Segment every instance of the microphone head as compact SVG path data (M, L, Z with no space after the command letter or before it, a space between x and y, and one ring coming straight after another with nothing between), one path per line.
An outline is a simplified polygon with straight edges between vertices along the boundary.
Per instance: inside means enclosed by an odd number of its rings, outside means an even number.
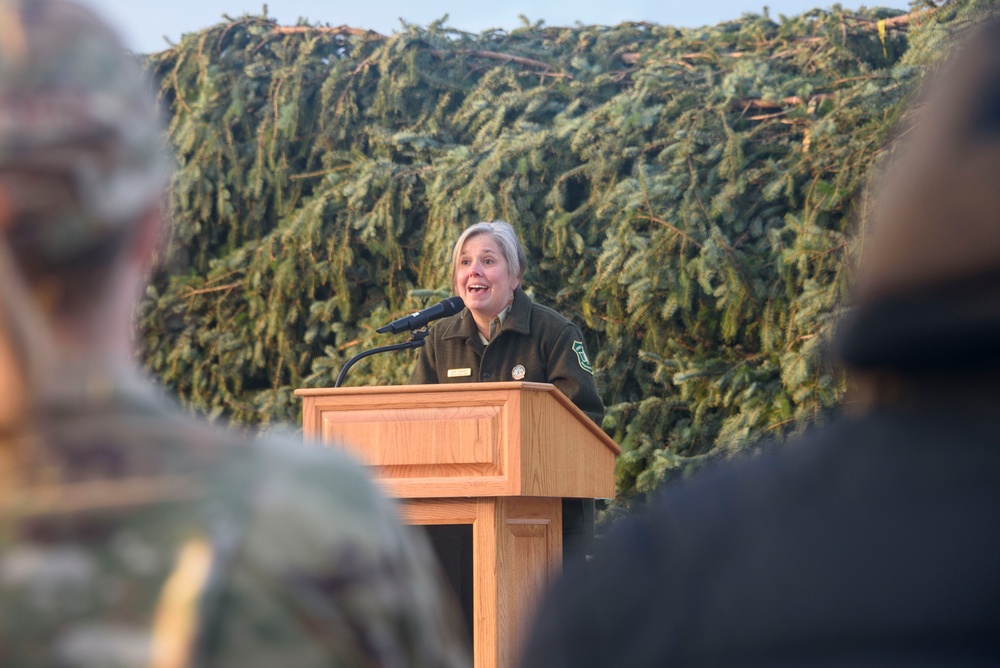
M441 303L444 308L446 317L459 312L465 307L463 299L458 296L454 296L442 301Z
M376 333L398 333L426 326L428 322L460 312L465 306L461 297L453 296L440 302L436 305L396 320L376 329Z

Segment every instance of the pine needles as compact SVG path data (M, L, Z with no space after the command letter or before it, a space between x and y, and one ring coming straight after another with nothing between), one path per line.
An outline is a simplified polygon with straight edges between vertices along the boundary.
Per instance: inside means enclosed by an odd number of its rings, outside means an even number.
M475 220L504 218L520 231L530 257L525 283L533 297L579 322L586 332L608 414L604 428L625 448L618 467L622 500L650 492L670 476L763 437L778 438L814 420L843 399L846 381L823 359L824 346L845 303L863 188L912 92L941 53L942 36L985 3L953 2L905 21L891 11L871 11L858 18L836 9L776 20L756 14L705 29L685 30L637 23L608 27L551 28L538 25L471 36L436 24L386 37L342 27L281 29L265 17L245 17L207 29L148 59L172 115L170 135L180 163L171 199L174 232L143 306L142 331L146 364L192 408L245 423L298 422L300 409L291 389L329 385L349 356L376 344L375 326L447 295L449 250L459 231ZM413 357L375 356L352 371L348 384L405 383Z

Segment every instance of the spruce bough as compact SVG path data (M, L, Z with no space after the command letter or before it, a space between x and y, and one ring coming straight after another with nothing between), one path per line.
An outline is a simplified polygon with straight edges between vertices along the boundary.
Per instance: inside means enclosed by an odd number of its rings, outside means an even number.
M170 136L179 162L170 199L173 232L142 306L141 332L145 365L193 409L248 424L299 423L298 387L331 386L342 364L359 351L386 342L374 332L379 325L448 296L448 255L458 233L474 220L508 219L522 236L530 260L524 282L531 296L582 325L608 414L603 428L625 448L618 465L619 504L643 497L672 475L763 438L782 439L843 400L846 381L822 356L846 300L859 222L865 219L865 191L910 96L942 53L949 35L990 3L951 2L933 11L812 11L796 17L751 16L698 30L643 24L565 28L528 24L511 32L463 33L438 22L426 27L409 25L390 38L354 28L280 27L263 15L227 20L146 58L171 115ZM351 371L349 384L403 384L415 356L375 356Z

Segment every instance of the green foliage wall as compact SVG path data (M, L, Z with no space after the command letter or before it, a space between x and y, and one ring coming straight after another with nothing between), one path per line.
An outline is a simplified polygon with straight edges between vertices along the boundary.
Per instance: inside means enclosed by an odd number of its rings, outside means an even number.
M941 52L945 35L977 9L974 2L955 2L911 20L891 19L897 12L814 11L792 18L751 15L706 29L679 29L637 23L608 27L551 28L539 25L472 35L435 24L386 37L353 29L281 28L265 17L242 17L192 35L148 60L170 111L170 134L179 161L171 201L173 232L143 306L141 327L146 365L193 408L244 423L299 422L298 386L329 386L348 357L386 341L373 328L448 295L448 256L456 235L474 220L508 219L521 233L530 259L525 284L535 300L554 307L584 327L608 414L604 427L623 447L618 485L625 500L652 490L672 472L762 437L781 437L840 402L846 388L843 376L823 363L822 349L845 302L856 222L862 219L864 185L914 87ZM381 355L355 366L347 384L405 383L414 357Z

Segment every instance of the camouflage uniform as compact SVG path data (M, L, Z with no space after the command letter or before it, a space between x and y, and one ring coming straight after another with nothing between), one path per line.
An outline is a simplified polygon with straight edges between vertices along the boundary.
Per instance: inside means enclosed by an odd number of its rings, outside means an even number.
M249 443L234 432L220 432L173 411L143 383L119 378L106 396L76 398L46 407L47 425L39 437L28 436L20 449L28 461L7 483L0 561L0 665L136 666L140 665L285 666L464 666L460 642L455 644L423 543L413 542L358 467L327 450L280 442Z
M180 413L133 370L68 352L48 326L37 292L37 267L72 265L141 216L162 191L169 173L152 93L115 37L85 9L61 0L0 1L0 336L26 392L23 418L0 423L0 666L456 666L469 664L425 544L398 524L392 506L380 496L359 467L333 451L272 439L266 442L203 425ZM28 265L36 279L25 280Z

